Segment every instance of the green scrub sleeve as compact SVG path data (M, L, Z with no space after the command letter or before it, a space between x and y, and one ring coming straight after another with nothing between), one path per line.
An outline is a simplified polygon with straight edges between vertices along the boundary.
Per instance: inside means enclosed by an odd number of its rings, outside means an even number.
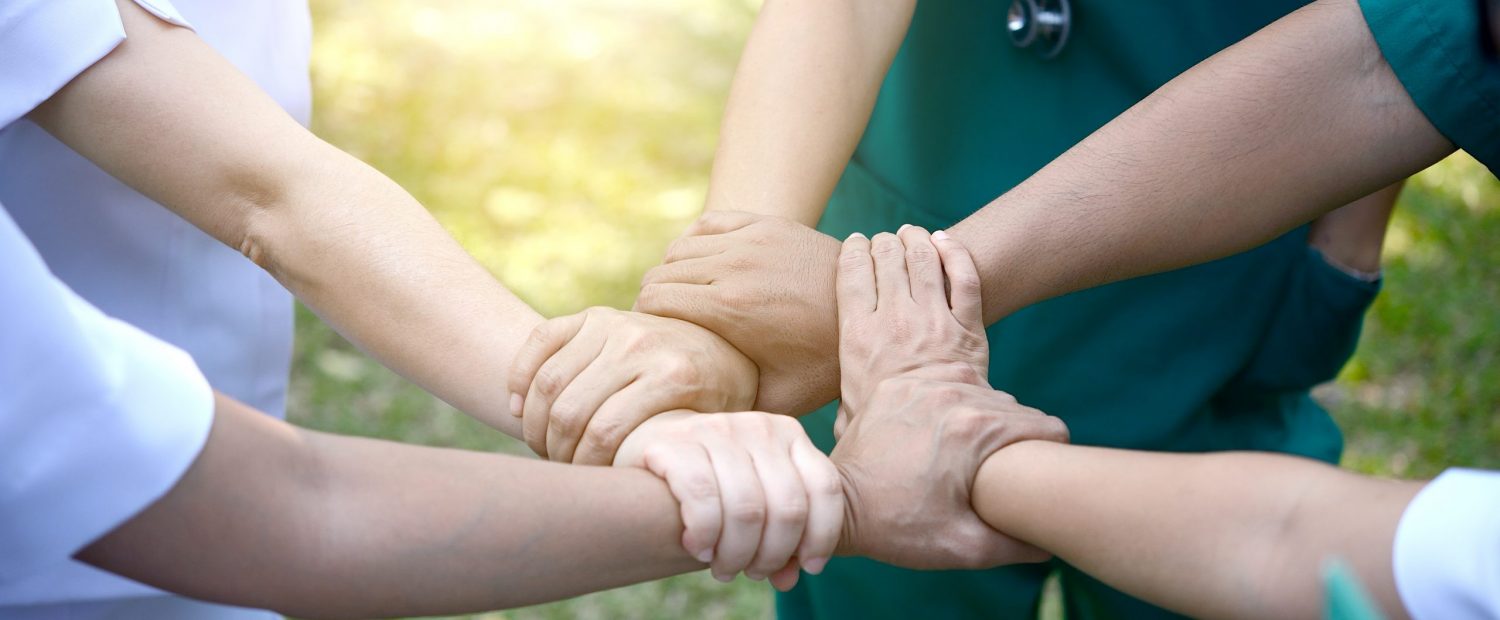
M1302 259L1293 263L1284 293L1275 310L1267 331L1251 360L1226 388L1225 394L1303 391L1335 378L1355 350L1362 327L1364 314L1380 290L1380 280L1365 281L1351 276L1331 265L1316 248L1308 246Z
M1427 118L1445 137L1483 163L1493 172L1500 169L1500 64L1486 54L1485 32L1480 16L1480 0L1359 0L1365 19L1383 55L1414 102Z

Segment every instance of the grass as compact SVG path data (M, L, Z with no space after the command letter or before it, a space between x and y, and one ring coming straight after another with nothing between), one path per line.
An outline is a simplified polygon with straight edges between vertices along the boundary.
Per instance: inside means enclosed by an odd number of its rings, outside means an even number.
M703 197L719 116L739 47L753 18L753 0L444 0L431 2L314 0L316 132L393 177L415 195L494 274L545 315L559 315L594 305L629 307L641 274L658 260L667 243L696 215ZM1459 154L1413 179L1403 195L1387 249L1385 290L1370 315L1358 354L1337 382L1318 391L1349 435L1345 466L1373 474L1429 477L1449 465L1500 467L1500 242L1500 184L1473 160ZM299 309L290 413L295 422L318 429L442 446L526 454L525 447L463 416L366 358L309 313ZM479 618L768 617L770 589L743 579L726 586L696 574Z

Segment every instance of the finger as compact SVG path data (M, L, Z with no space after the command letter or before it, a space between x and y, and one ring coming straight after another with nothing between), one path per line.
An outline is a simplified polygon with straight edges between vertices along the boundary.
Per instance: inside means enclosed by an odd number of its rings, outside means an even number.
M553 402L598 356L602 350L607 336L602 330L591 330L584 328L560 350L549 358L537 372L523 403L523 438L531 449L544 458L552 459L547 450L547 438Z
M890 233L881 233L874 236L871 241L877 291L876 309L905 300L910 300L909 279L906 271L905 250L899 238Z
M859 233L854 233L845 240L842 246L838 266L836 284L837 306L841 322L873 312L876 305L876 292L874 266L870 253L871 241Z
M573 338L581 328L585 321L586 313L580 313L557 318L544 322L533 330L517 354L508 381L508 385L512 415L520 417L522 413L523 396L528 393L537 372L546 361Z
M643 285L634 305L634 311L692 322L714 331L714 319L723 313L716 311L719 307L720 292L716 287L696 284L661 283Z
M794 555L803 537L808 514L808 494L798 470L792 465L790 445L779 442L775 444L752 446L749 453L762 484L766 502L766 519L758 549L746 571L747 576L756 580L763 579L782 568Z
M910 279L911 297L921 308L931 308L933 304L940 304L944 310L949 304L944 289L944 276L938 252L932 242L929 234L924 228L916 226L904 226L897 235L905 247L906 268Z
M725 267L719 257L705 257L688 259L657 266L649 270L642 279L642 287L657 284L682 284L707 285L713 282L715 275L724 273Z
M672 401L674 394L653 388L638 379L608 397L589 420L576 449L571 463L587 465L610 465L623 442L633 432L649 417L675 408Z
M705 439L705 445L719 485L721 504L724 517L722 529L712 563L712 573L717 580L728 582L750 565L759 546L766 516L765 499L756 469L749 456L740 446L717 437Z
M683 547L692 557L706 564L713 561L722 526L722 512L719 488L708 454L698 443L682 443L669 447L665 444L654 444L647 449L643 457L643 463L647 470L666 481L672 494L680 504L680 511L684 526L682 541Z
M612 343L606 342L600 352L588 366L577 375L554 401L549 409L545 437L548 459L558 462L575 463L575 450L591 426L605 432L611 426L625 421L616 419L594 424L601 407L619 392L632 384L639 374L628 365L628 359L618 355L611 355Z
M666 251L663 262L668 264L684 260L714 256L732 248L736 241L729 235L725 234L709 235L682 237L672 242Z
M791 454L793 463L797 469L808 495L808 513L802 540L796 554L805 570L811 574L819 574L835 551L843 526L845 510L845 497L841 478L831 460L804 438L793 442Z
M766 217L762 215L739 211L710 211L705 213L689 226L682 236L684 237L720 234L731 232L752 224Z
M934 245L939 253L949 289L949 304L960 323L972 329L982 329L983 325L981 283L977 268L970 254L965 247L944 231L936 231L931 237Z
M772 574L769 579L770 582L775 589L781 592L788 592L795 586L799 579L800 575L799 566L795 557L786 563L783 567Z

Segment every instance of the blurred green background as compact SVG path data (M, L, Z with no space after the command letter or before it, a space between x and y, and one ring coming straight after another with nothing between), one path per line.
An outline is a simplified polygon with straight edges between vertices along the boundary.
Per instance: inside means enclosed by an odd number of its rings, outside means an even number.
M739 49L754 17L758 0L313 0L315 132L394 178L423 202L463 245L522 298L549 317L594 305L629 308L641 276L701 208L721 110ZM1429 477L1449 464L1500 468L1500 183L1462 153L1412 179L1402 197L1385 254L1385 289L1370 316L1358 354L1338 382L1317 391L1349 435L1345 465L1366 473ZM299 310L290 413L294 421L314 428L428 444L528 454L523 446L463 416L369 360L307 312ZM742 579L727 586L696 574L482 618L769 617L769 587Z

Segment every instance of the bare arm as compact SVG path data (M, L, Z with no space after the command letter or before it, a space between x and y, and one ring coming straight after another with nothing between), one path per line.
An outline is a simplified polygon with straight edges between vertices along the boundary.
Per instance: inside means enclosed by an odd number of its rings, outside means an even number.
M743 53L728 100L711 178L707 207L711 210L740 210L780 216L811 226L816 224L867 123L880 86L910 22L917 0L766 0Z
M986 324L1043 299L1116 280L1189 265L1244 250L1397 181L1449 154L1454 148L1425 120L1386 65L1354 0L1323 0L1287 17L1186 72L989 205L947 231L972 250L983 280ZM831 345L836 331L832 276L839 242L789 221L743 213L708 213L667 252L668 263L647 273L637 308L710 327L762 366L759 406L777 412L803 413L837 395L837 374ZM1323 223L1314 242L1332 258L1370 265L1377 254L1389 196L1377 196Z
M1319 570L1328 557L1345 559L1385 610L1398 617L1406 617L1394 583L1391 561L1393 540L1401 514L1423 484L1366 478L1317 462L1280 455L1253 453L1186 455L1104 449L1033 441L1002 448L981 466L974 487L974 504L982 519L995 528L1043 548L1114 587L1154 603L1197 617L1252 618L1320 617L1324 601Z
M118 2L129 39L36 110L30 117L60 140L112 174L255 261L348 338L387 365L462 410L518 438L520 422L508 414L505 380L512 358L540 317L479 266L410 195L380 173L308 133L253 84L191 32L155 20L131 1Z
M1042 299L1112 281L1189 265L1245 250L1426 167L1455 149L1424 117L1387 66L1354 0L1321 0L1277 22L1183 74L1073 148L1022 184L950 231L973 251L985 281L986 318L991 321Z
M203 452L173 490L140 514L79 553L83 561L163 589L216 602L267 608L303 617L359 617L449 614L533 604L701 568L681 547L678 507L662 481L642 470L569 466L507 456L413 446L305 431L256 412L226 397L217 397L215 423Z

